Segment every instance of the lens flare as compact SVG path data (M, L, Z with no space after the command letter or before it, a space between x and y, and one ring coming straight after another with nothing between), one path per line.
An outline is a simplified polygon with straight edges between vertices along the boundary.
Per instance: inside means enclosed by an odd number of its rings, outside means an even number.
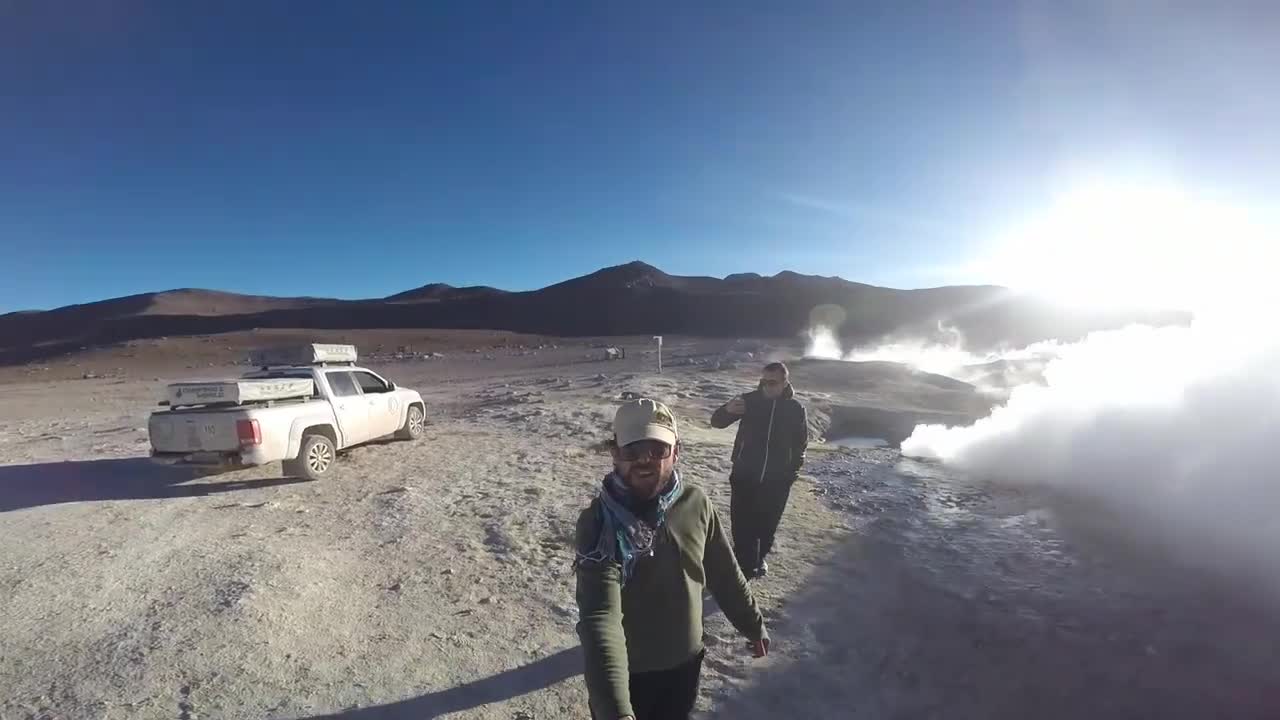
M992 256L978 264L1014 288L1049 298L1068 306L1200 310L1236 305L1259 284L1271 284L1266 269L1280 264L1280 251L1264 229L1239 208L1199 197L1169 185L1108 182L1088 184L1061 194L1043 214L1004 233Z

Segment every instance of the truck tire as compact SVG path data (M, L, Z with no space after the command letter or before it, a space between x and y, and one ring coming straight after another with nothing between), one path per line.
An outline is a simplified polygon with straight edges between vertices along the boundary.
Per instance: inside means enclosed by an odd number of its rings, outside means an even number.
M317 480L327 475L336 461L336 450L333 443L328 437L321 435L308 435L303 438L297 459L283 462L283 475L290 477L299 477L311 480Z
M425 433L425 416L422 407L418 405L411 405L408 409L405 422L401 429L396 432L395 438L401 440L416 440L422 437Z

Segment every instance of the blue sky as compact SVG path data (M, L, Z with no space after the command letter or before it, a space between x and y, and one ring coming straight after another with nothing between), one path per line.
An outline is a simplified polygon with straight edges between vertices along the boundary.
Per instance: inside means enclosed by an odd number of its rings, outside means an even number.
M678 274L797 271L902 287L1011 280L959 273L1008 218L1031 212L1072 174L1171 175L1254 200L1276 196L1280 163L1280 46L1269 33L1280 16L1265 3L1048 2L423 3L265 2L14 2L0 10L0 311L46 307L172 287L204 287L275 295L380 296L433 281L529 289L637 258Z

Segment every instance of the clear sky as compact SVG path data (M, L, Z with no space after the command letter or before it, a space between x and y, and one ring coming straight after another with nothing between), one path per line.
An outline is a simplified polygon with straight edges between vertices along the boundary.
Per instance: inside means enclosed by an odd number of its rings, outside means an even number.
M355 2L239 2L14 0L0 3L0 311L40 308L172 287L203 287L274 295L380 296L430 282L532 288L636 258L677 274L771 273L786 269L901 287L1010 280L958 273L1007 219L1033 210L1073 174L1168 175L1263 203L1280 196L1280 15L1271 3L1051 1L625 3Z

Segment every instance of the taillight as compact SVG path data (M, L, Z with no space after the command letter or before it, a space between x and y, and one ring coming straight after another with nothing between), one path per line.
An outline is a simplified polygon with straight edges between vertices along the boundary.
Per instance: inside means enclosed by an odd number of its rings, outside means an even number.
M262 441L262 436L259 421L255 419L243 419L237 421L236 428L239 442L242 446L249 445L259 445Z

